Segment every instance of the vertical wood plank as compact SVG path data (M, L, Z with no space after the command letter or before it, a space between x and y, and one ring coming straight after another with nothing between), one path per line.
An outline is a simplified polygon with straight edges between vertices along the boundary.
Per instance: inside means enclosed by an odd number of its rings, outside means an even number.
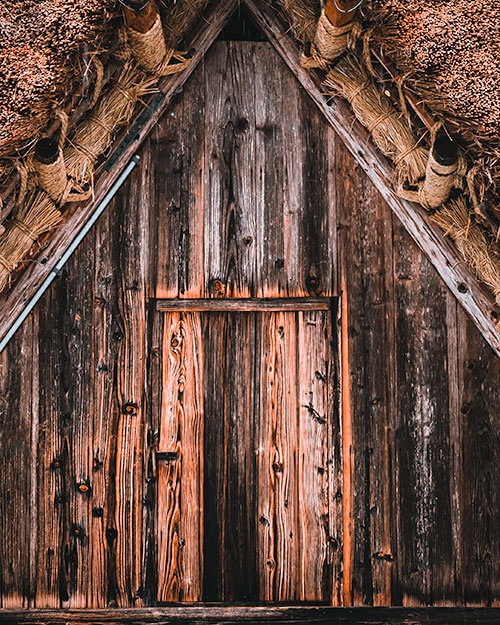
M167 602L178 601L196 601L201 599L202 546L203 480L203 354L201 342L201 326L200 315L195 313L165 313L162 352L162 400L157 460L158 480L158 600Z
M119 416L116 428L116 444L112 470L114 474L115 504L113 524L107 527L107 540L116 562L116 600L118 606L141 605L142 559L143 480L143 443L145 416L146 326L145 296L149 275L149 213L151 173L150 153L146 152L138 168L134 171L113 204L114 212L129 206L118 220L119 226L119 243L118 262L120 267L117 309L118 334L120 338L117 364L116 395L119 408Z
M38 388L37 312L30 315L4 352L0 356L0 559L0 608L33 606L34 576L31 567L37 561L31 556L36 555L36 518L32 518L36 510L36 482L32 481L36 474L36 451Z
M114 456L115 435L119 416L119 409L114 392L116 385L116 371L121 333L117 308L118 290L117 274L114 268L119 250L117 231L117 211L110 208L100 218L95 227L95 271L92 279L94 284L93 313L93 350L91 355L92 377L91 402L91 435L89 439L92 465L91 474L91 515L89 531L89 566L91 573L87 590L87 607L94 607L107 605L116 601L115 574L115 561L109 546L107 527L114 527L114 490L109 478Z
M205 283L208 296L254 296L260 279L257 251L257 230L263 226L257 221L255 179L255 98L253 54L257 44L221 43L216 43L207 58L206 65L210 70L205 72L205 149L204 153L205 181L204 209Z
M344 548L345 573L344 580L344 603L349 604L390 604L393 557L392 491L392 419L394 412L394 335L392 257L392 221L390 212L344 147L337 145L337 183L339 270L342 280L342 320L343 400L345 493Z
M260 396L257 442L257 468L258 568L260 575L260 598L265 601L290 601L299 599L301 577L299 554L300 531L298 524L299 515L304 511L298 511L298 447L297 364L297 327L295 314L278 313L259 314L259 361L260 374L257 380Z
M255 244L258 271L254 294L263 297L276 297L287 292L287 277L285 272L284 227L284 160L286 156L284 152L283 127L286 122L283 117L285 93L282 81L283 67L281 59L274 53L265 53L265 44L256 48L253 60L253 80L255 87L255 162L254 166L256 179L255 200L255 218L257 225L257 236ZM297 95L295 84L289 96L295 99Z
M329 466L329 442L328 434L332 426L332 390L329 386L333 381L331 373L332 363L330 351L331 333L329 313L319 312L297 313L297 364L298 428L297 432L298 450L297 476L298 490L298 564L300 581L298 599L302 601L329 601L332 593L332 575L330 553L329 505L334 506L336 502L329 491L329 471L334 469Z
M205 394L205 494L204 599L210 601L256 601L258 597L255 545L256 541L255 519L253 513L255 506L255 471L254 434L256 390L253 382L255 365L255 315L244 313L230 314L204 314Z
M203 297L205 292L203 272L203 244L204 159L204 119L205 105L204 92L200 87L204 82L204 65L202 61L186 85L181 98L177 98L173 105L155 128L152 138L153 176L157 198L152 217L157 219L158 252L156 266L156 297Z
M408 245L408 239L400 224L394 222L394 270L395 274L397 355L396 368L397 397L396 418L397 453L396 462L399 487L398 496L400 509L397 554L400 585L403 605L416 605L452 601L455 593L450 492L450 440L447 333L444 324L447 313L447 295L445 286L437 279L436 272L415 246Z
M462 431L462 446L461 450L462 480L459 491L462 527L461 545L463 569L462 584L465 602L468 606L483 605L500 605L500 542L498 530L500 523L500 509L498 503L499 434L500 428L500 394L498 382L500 378L500 360L493 353L461 308L458 314L458 327L459 337L458 362L461 384L459 419Z

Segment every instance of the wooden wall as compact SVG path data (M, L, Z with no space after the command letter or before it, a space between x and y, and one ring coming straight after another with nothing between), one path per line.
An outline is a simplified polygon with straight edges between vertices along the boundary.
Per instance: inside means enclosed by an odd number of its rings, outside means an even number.
M184 92L141 149L141 163L0 358L0 606L73 607L148 605L158 597L157 493L158 473L153 451L160 437L153 395L159 383L155 365L161 350L161 334L152 322L152 296L210 296L215 280L221 280L225 295L256 294L263 283L255 265L245 264L245 233L239 228L249 217L263 261L274 260L268 270L270 294L342 294L342 436L336 451L343 454L343 470L330 494L338 503L330 537L336 560L332 570L333 604L420 605L491 605L500 602L499 572L498 435L500 423L500 364L424 258L268 44L218 42L191 78ZM234 215L234 199L256 198ZM211 239L230 242L215 255ZM310 215L298 222L286 205ZM329 216L318 225L315 215Z

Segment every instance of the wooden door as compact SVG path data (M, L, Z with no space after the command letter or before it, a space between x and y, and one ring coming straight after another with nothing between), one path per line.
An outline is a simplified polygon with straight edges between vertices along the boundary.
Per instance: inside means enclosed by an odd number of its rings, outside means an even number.
M335 381L331 347L331 311L322 309L291 312L159 312L158 327L162 335L160 421L157 461L158 489L158 600L163 601L331 601L332 582L331 501L335 501L331 488L330 468L334 462L332 438Z

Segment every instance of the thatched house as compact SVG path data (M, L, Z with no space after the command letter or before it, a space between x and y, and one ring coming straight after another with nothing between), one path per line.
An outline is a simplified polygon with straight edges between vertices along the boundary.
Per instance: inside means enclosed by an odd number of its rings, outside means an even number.
M500 254L499 249L500 131L500 5L497 1L349 0L241 0L6 0L0 10L0 623L494 623L500 621L500 512L498 496L500 401Z

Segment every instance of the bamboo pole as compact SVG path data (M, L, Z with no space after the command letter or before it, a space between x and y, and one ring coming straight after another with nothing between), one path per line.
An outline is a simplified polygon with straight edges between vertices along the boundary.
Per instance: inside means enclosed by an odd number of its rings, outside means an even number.
M326 0L324 8L324 13L331 23L334 26L338 27L343 26L351 22L356 15L359 4L359 0Z
M38 174L38 179L40 187L47 193L52 200L59 202L62 198L65 192L67 184L67 177L65 164L61 148L58 143L51 138L44 138L36 142L34 156L34 167Z
M122 2L124 15L127 26L140 33L146 33L152 28L157 18L158 12L154 0L127 0L127 2Z
M456 142L444 132L439 132L435 138L430 152L426 169L426 174L421 191L421 202L425 207L436 208L442 205L448 198L452 188L457 178L458 170L458 154Z
M317 24L313 45L312 63L306 59L304 66L319 67L326 69L327 65L343 54L347 50L349 42L349 38L354 25L354 20L357 9L360 3L359 0L326 0Z

